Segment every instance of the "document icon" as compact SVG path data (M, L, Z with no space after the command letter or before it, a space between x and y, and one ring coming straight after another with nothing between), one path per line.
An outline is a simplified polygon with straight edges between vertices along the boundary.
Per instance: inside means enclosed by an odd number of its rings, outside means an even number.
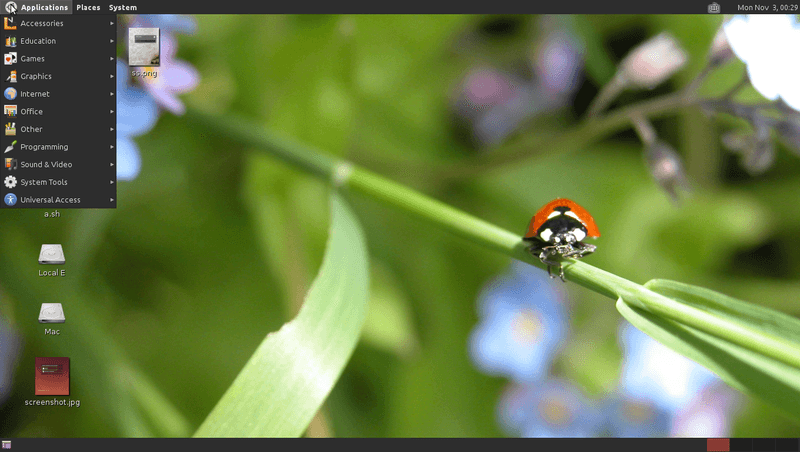
M160 66L160 28L130 28L128 31L128 56L129 66L135 67Z
M70 363L69 358L60 357L52 358L46 358L37 357L35 360L35 395L69 395L69 386Z

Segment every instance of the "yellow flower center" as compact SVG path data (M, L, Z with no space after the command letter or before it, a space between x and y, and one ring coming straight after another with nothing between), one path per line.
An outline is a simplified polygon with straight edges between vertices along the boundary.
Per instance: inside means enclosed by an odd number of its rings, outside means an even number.
M571 412L566 404L562 400L550 398L541 402L539 406L539 410L543 418L552 425L565 425L571 420Z
M530 310L521 310L516 316L513 321L512 328L514 338L518 343L528 345L538 342L542 335L543 331L543 325L538 313Z

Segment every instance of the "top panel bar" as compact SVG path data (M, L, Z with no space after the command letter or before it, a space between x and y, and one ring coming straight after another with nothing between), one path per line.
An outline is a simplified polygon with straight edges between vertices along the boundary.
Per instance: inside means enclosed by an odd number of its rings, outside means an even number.
M330 13L334 14L351 13L458 14L648 14L800 14L800 0L792 0L785 2L760 2L752 0L715 0L699 2L695 0L644 1L634 2L623 0L557 2L520 2L516 0L497 0L490 2L475 2L441 3L419 0L409 0L401 2L332 2L320 0L311 0L292 2L224 2L173 0L141 0L125 3L113 3L90 0L70 0L29 1L21 0L0 0L6 9L11 2L17 6L17 14L241 14ZM26 12L22 10L25 5L51 7L69 5L69 12L32 8ZM4 9L4 15L10 13Z

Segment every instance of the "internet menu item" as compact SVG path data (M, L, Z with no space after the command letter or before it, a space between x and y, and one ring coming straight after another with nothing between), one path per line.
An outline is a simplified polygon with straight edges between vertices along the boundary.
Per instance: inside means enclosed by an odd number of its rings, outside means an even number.
M71 2L52 1L54 5L68 4L70 13L46 15L18 13L4 17L4 61L1 75L3 98L2 168L0 169L2 208L115 208L116 203L116 18L112 15L71 15Z

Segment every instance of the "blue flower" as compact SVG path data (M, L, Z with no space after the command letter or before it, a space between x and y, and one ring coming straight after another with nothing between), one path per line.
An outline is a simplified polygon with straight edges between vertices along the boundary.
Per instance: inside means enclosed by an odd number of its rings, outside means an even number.
M730 437L732 418L740 407L741 398L739 393L721 382L705 387L689 404L678 411L670 431L670 437Z
M620 383L620 391L623 395L640 401L649 402L673 414L686 405L704 388L718 381L718 377L708 370L656 341L626 322L620 333L622 345L624 361Z
M650 402L636 400L624 397L613 396L603 402L602 410L605 420L602 434L613 437L665 437L669 432L672 421L672 417L670 413Z
M176 94L189 91L195 88L199 82L199 73L192 65L176 58L177 44L176 40L169 33L162 33L161 38L161 47L160 66L147 69L156 75L142 78L144 88L153 98L157 104L165 108L174 114L179 115L185 113L185 107Z
M475 364L487 374L508 377L516 381L525 382L537 381L547 374L552 359L567 333L567 313L561 298L548 277L541 271L521 262L515 262L512 266L510 275L499 278L490 283L480 296L478 304L479 315L482 319L472 332L470 339L470 354Z
M134 21L135 27L161 28L161 32L190 34L195 32L197 27L196 21L191 16L172 14L155 14L151 15L136 15Z
M198 71L190 64L176 58L178 44L174 33L193 33L196 29L196 22L192 17L181 15L137 15L133 19L129 27L156 27L160 29L161 53L159 66L147 68L147 71L156 75L141 78L143 87L154 99L158 105L177 115L185 113L185 107L177 95L194 89L199 82L200 78Z
M567 382L559 380L548 380L535 384L513 385L505 392L500 401L498 412L500 424L508 433L525 437L595 437L601 432L603 419L602 414L595 403L585 398L579 389Z
M539 25L544 31L535 48L531 57L531 62L545 100L551 104L551 108L556 108L568 103L571 96L579 87L583 62L583 55L584 51L581 42L565 27L560 27L560 21L551 16L543 16L540 20Z
M158 118L158 109L155 101L144 90L134 87L130 84L130 79L127 65L123 62L118 60L117 65L117 178L121 180L133 180L138 174L141 167L141 159L136 143L131 139L135 136L144 134L153 128Z

